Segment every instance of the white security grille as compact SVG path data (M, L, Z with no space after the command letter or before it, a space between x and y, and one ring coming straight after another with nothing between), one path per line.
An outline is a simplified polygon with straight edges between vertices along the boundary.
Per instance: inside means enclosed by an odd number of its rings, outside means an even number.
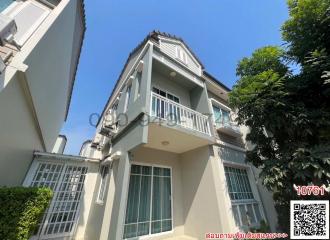
M50 238L48 237L70 236L73 232L79 213L79 208L81 196L87 171L87 167L72 165L67 165L56 163L39 163L39 165L32 180L31 185L37 187L48 187L52 189L54 193L53 199L50 206L45 213L43 220L38 230L37 235L41 239Z

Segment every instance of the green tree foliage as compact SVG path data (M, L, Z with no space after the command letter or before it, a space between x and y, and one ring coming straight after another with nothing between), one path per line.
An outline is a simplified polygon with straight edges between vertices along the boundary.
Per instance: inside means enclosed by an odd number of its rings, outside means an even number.
M315 185L329 184L330 180L330 0L288 0L290 18L282 25L282 35L286 45L284 49L276 46L269 46L258 49L248 58L243 58L239 63L237 69L238 81L230 94L230 105L238 110L237 122L250 127L250 132L245 138L255 145L253 149L247 152L247 160L262 170L260 176L263 180L263 184L274 193L274 199L278 210L280 227L285 231L289 232L289 200L298 198L293 189L293 184L304 185L311 183ZM291 73L289 66L299 65L299 73Z
M31 236L35 230L42 217L45 210L48 206L52 197L52 191L47 188L32 188L18 187L8 188L4 187L0 189L0 239L5 240L28 240Z

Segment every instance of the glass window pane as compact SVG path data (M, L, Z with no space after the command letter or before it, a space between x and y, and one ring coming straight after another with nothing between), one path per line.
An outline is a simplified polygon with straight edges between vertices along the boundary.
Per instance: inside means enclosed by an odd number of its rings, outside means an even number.
M124 232L124 238L134 237L172 230L172 219L171 196L171 173L170 169L166 168L132 165L129 186ZM151 222L151 230L150 227L150 220ZM151 217L150 214L150 209L151 211Z
M141 187L140 201L139 204L140 204L139 209L139 216L138 221L141 222L145 222L150 220L150 208L151 202L150 204L151 184L151 176L142 176Z
M227 182L228 190L230 196L232 200L253 199L253 195L250 183L248 178L247 171L244 169L240 169L226 166L225 169L225 174Z
M158 167L154 167L153 170L153 174L156 176L162 176L163 173L163 169Z
M151 225L151 233L157 233L161 232L161 221L154 221L156 222L152 222Z
M256 221L253 210L252 205L253 204L247 204L248 214L250 222L251 223L253 224L257 222Z
M256 204L253 204L257 220L257 222L260 222L262 219L259 207L259 204L255 203Z
M130 225L125 225L124 230L124 238L129 238L136 237L137 235L137 224L128 224Z
M170 220L163 220L162 223L162 232L169 231L172 229L172 221Z
M216 123L221 123L221 113L220 108L219 108L215 106L211 106L213 107L213 111L214 117Z
M223 120L222 118L224 125L225 123L225 125L230 123L230 113L228 111L222 110L222 116Z
M241 225L239 219L238 208L239 207L234 205L232 208L235 221L236 225L239 226Z
M151 167L149 166L142 166L142 174L145 175L151 175Z
M171 217L171 183L170 178L162 178L163 182L163 187L162 204L162 219L170 219Z
M140 190L140 182L141 176L139 175L131 175L130 178L129 189L127 205L126 214L126 218L125 223L136 223L138 218L138 202Z
M241 216L241 220L243 225L248 225L248 220L245 208L245 205L239 205L240 214Z
M161 204L162 198L161 194L162 186L161 178L156 176L154 176L153 181L153 191L152 206L152 220L161 220Z
M141 166L137 165L131 165L131 173L140 174L141 172Z
M171 176L171 170L168 168L164 168L163 171L163 176Z
M145 223L139 223L138 225L138 229L137 236L148 235L149 233L149 221Z

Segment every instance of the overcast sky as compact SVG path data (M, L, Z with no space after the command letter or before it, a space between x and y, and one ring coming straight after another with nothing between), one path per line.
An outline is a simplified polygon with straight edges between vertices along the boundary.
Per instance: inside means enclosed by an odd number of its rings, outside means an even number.
M138 43L144 39L147 33L155 29L177 35L184 39L189 46L203 63L207 71L231 88L237 79L235 73L237 62L242 58L250 55L257 48L267 45L282 45L280 29L282 23L289 17L285 0L153 0L85 0L87 28L72 97L68 118L61 132L67 136L68 140L65 152L71 154L78 154L82 143L93 136L95 132L95 128L89 124L89 116L94 113L101 113L106 102L130 52Z

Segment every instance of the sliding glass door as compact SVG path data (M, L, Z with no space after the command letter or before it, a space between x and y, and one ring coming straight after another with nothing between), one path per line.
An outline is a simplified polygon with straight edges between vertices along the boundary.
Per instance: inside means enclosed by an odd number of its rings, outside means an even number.
M124 239L137 237L138 236L153 234L172 230L172 214L171 181L171 170L167 168L148 166L132 165L131 170L127 203L126 214L124 229Z

